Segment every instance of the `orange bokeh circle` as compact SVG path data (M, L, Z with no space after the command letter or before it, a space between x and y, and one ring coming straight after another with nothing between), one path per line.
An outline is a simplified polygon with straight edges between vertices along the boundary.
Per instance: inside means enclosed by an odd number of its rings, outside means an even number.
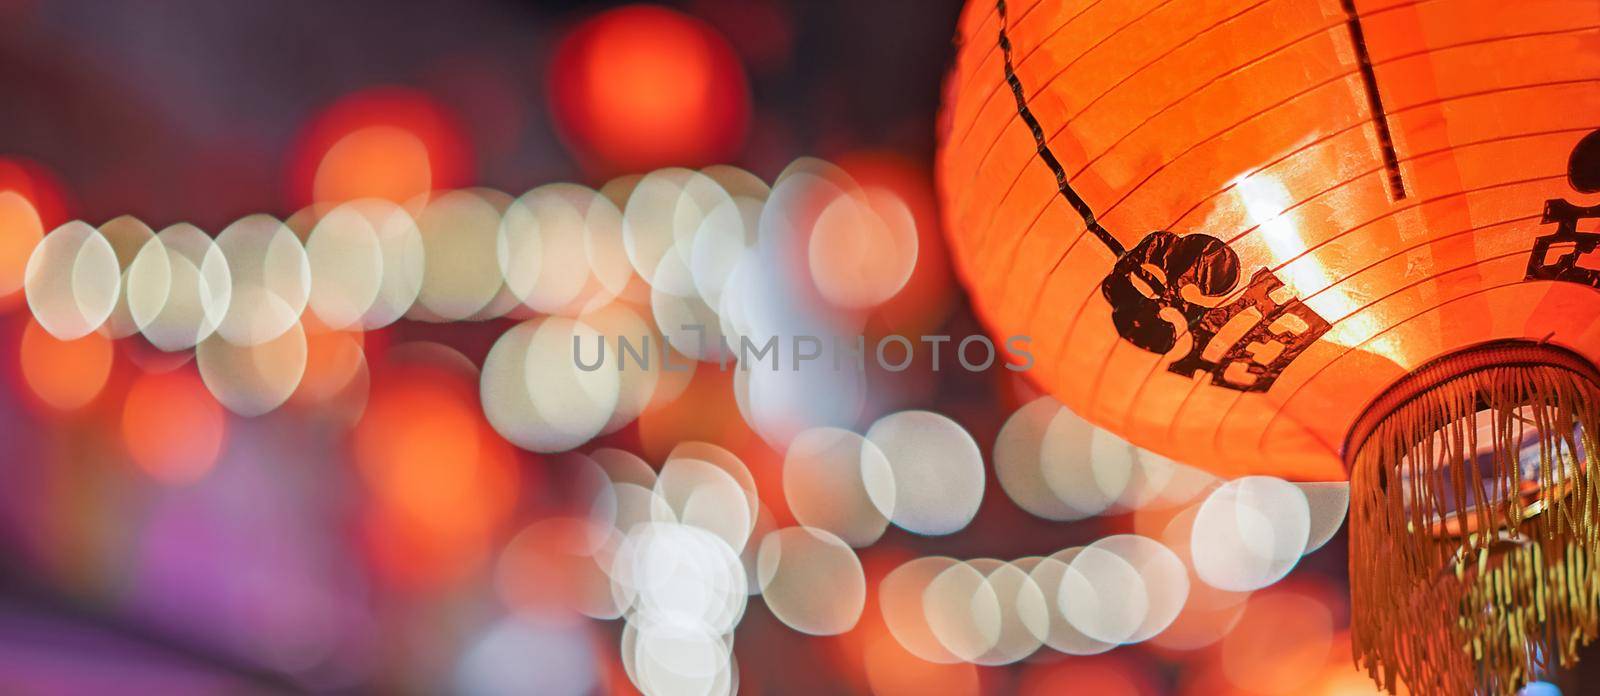
M24 379L34 394L43 402L56 409L71 410L81 408L95 399L105 387L113 363L113 348L110 340L96 331L78 339L62 342L30 318L23 332L20 348L20 361Z
M46 233L64 220L66 206L62 187L52 173L32 162L11 158L0 158L0 312L22 305L25 267L35 247Z
M432 190L468 185L473 170L467 139L457 118L431 95L412 89L383 87L364 90L344 97L318 114L300 134L289 165L291 201L297 208L312 203L330 203L371 197L404 203Z
M222 449L225 433L225 415L221 406L207 391L202 381L189 367L162 373L147 373L136 378L128 391L122 413L122 433L128 453L139 467L159 481L176 484L190 483L203 477L214 465Z
M744 70L727 40L702 21L666 8L635 4L602 13L577 26L559 45L549 71L549 94L555 125L583 164L598 175L645 170L670 165L697 166L731 159L742 145L750 122L750 97Z
M460 355L438 345L411 348L374 377L369 405L352 433L355 467L372 494L372 507L366 512L368 549L384 577L399 586L415 589L437 588L466 577L487 555L490 541L517 502L521 479L514 450L489 427L477 404L470 364Z

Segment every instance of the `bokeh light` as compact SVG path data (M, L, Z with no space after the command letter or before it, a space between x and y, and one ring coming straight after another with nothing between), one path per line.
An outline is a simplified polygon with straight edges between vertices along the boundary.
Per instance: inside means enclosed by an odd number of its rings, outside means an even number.
M1220 656L1222 670L1228 681L1246 691L1266 696L1301 693L1321 674L1333 648L1334 630L1333 615L1325 600L1315 594L1287 588L1266 591L1251 598L1238 625L1221 641Z
M497 243L502 212L511 200L505 194L482 189L449 192L429 200L417 217L425 260L417 302L410 316L433 321L453 321L467 319L492 306L505 284L501 275L492 271L497 267Z
M146 245L155 237L155 233L148 225L128 214L111 219L97 229L107 241L115 254L121 271L118 297L112 313L103 329L110 338L123 338L138 332L139 327L131 314L127 284L130 268Z
M262 415L283 405L298 388L307 368L308 346L304 327L297 321L275 337L261 342L245 345L235 344L219 333L200 343L195 349L196 363L201 377L213 396L233 413L248 417Z
M478 409L475 394L476 370L460 355L441 345L410 345L404 355L395 357L375 382L369 405L353 433L353 458L363 481L372 493L371 522L375 554L389 579L402 587L421 589L440 587L457 581L487 558L489 537L499 528L518 497L519 473L508 445L493 433Z
M602 336L584 324L560 317L524 322L501 336L485 361L481 389L484 412L499 433L520 447L538 452L557 452L574 448L597 434L608 424L617 405L620 393L619 372L607 369L584 370L576 361L575 346L593 346Z
M1195 518L1191 547L1196 571L1202 580L1216 588L1233 591L1247 591L1265 587L1279 580L1295 566L1306 549L1310 530L1310 513L1305 494L1298 488L1280 479L1255 476L1228 481L1211 493L1199 509Z
M366 391L370 383L370 368L365 353L365 334L361 332L333 330L308 317L302 323L306 349L304 369L290 400L309 405L325 405L333 402L353 389L360 389L361 393L355 404L342 404L347 408L354 407L344 415L353 415L358 418L366 400Z
M762 540L757 563L762 596L768 608L788 626L803 633L814 635L832 635L845 632L854 626L859 619L865 603L865 580L860 562L849 546L831 533L807 527L791 527L772 532Z
M129 388L121 412L121 434L129 455L137 465L154 478L167 483L184 484L193 483L207 474L215 463L221 451L227 430L225 413L197 375L186 368L164 373L146 373L137 377Z
M53 335L64 340L76 339L100 328L110 316L120 294L121 274L116 254L97 229L80 221L73 221L50 232L34 249L25 268L24 286L29 307L36 321Z
M826 427L807 430L791 441L783 462L783 487L790 511L801 524L830 532L854 547L869 546L883 534L889 521L876 500L892 511L895 504L894 478L888 460L876 444L851 431Z
M96 398L104 389L113 364L112 342L99 333L91 333L76 339L64 341L53 336L36 322L29 320L22 334L20 356L22 374L32 392L43 402L54 408L66 411L82 408Z
M331 202L346 201L369 197L400 202L407 201L432 190L433 174L427 145L414 134L404 129L386 125L362 126L343 136L329 148L317 168L313 185L314 200Z
M0 312L21 304L25 269L34 250L46 232L65 221L66 203L64 189L53 173L33 161L12 157L0 157Z
M895 524L910 531L927 535L950 534L963 528L976 515L984 489L983 458L970 434L948 417L925 411L905 411L886 416L873 424L865 435L884 455L892 472L893 487L868 485L867 492L875 506Z
M0 191L0 239L0 298L8 298L22 289L25 277L25 270L34 250L44 235L43 224L31 202L16 191Z
M130 316L146 340L163 351L177 351L192 348L212 335L227 315L232 302L233 284L227 260L212 238L193 225L180 223L162 230L140 250L129 268L126 284Z
M432 191L466 184L472 167L466 139L456 118L434 98L420 91L395 87L380 87L349 94L328 106L301 131L291 159L289 187L293 205L303 206L315 203L334 204L365 198L376 198L404 204Z
M570 145L592 170L600 172L641 171L666 165L696 166L727 160L743 142L750 117L749 93L744 71L728 42L706 23L662 6L631 5L597 15L572 30L559 47L548 72L551 113Z
M938 638L929 622L925 599L930 585L946 570L960 564L956 559L945 557L923 557L904 563L885 576L878 586L878 602L887 630L902 647L919 660L936 663L951 663L961 661Z

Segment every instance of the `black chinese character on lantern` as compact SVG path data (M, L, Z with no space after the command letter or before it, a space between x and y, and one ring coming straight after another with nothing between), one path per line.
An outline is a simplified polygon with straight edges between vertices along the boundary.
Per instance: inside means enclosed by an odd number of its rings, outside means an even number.
M1600 289L1600 269L1591 267L1596 260L1587 257L1600 247L1600 232L1580 232L1577 228L1581 220L1600 219L1600 205L1579 206L1562 199L1546 200L1541 223L1557 225L1554 232L1535 238L1524 279L1531 280L1553 280L1577 283ZM1580 139L1569 160L1568 179L1573 189L1580 193L1600 193L1600 131L1595 131ZM1582 265L1589 260L1590 266Z
M1165 230L1149 233L1138 245L1122 254L1101 285L1102 294L1113 308L1112 322L1122 338L1147 351L1167 355L1185 334L1191 339L1188 351L1168 366L1170 372L1191 377L1201 373L1209 374L1214 385L1246 392L1265 392L1298 356L1331 328L1331 324L1296 297L1284 297L1289 291L1272 271L1258 268L1237 298L1227 303L1241 275L1238 256L1224 241L1205 234L1176 235Z

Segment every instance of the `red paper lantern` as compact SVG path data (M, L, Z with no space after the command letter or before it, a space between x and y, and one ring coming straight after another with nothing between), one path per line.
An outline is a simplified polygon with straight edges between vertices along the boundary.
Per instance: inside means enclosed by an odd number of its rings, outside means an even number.
M1183 0L1157 3L973 0L960 20L960 52L947 84L939 173L953 256L981 315L997 335L1031 335L1038 381L1080 414L1142 446L1225 475L1270 474L1298 481L1352 480L1352 580L1357 657L1387 686L1400 677L1416 690L1511 691L1553 656L1565 662L1600 630L1600 508L1592 487L1600 472L1600 252L1600 49L1600 5L1589 0L1394 2L1375 0L1274 0L1246 5Z

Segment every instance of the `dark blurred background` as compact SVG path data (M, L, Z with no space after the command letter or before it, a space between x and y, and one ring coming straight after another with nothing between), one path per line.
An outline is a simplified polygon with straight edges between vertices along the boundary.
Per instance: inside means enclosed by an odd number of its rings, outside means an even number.
M115 461L118 433L102 410L78 420L56 419L24 397L21 382L9 374L0 414L0 693L439 693L522 675L512 668L591 660L605 673L594 688L624 690L614 622L591 631L593 642L574 645L571 633L494 633L497 608L482 578L419 590L371 569L374 540L349 520L361 515L340 429L294 414L228 421L228 440L216 472L194 487L162 488ZM435 186L483 186L515 193L549 182L571 181L597 187L636 168L590 153L554 114L552 77L559 46L583 22L624 2L427 1L114 3L86 0L0 0L0 185L27 179L46 229L71 218L94 223L131 213L157 228L187 220L212 233L242 216L263 211L285 219L310 202L306 164L324 155L317 129L351 100L392 88L446 122L459 141L454 170L435 162ZM704 22L730 44L749 88L745 123L702 155L746 168L769 182L795 158L892 157L925 197L917 214L937 226L931 195L936 116L960 3L954 0L688 0L665 5ZM1142 645L1092 657L1031 662L1000 668L905 671L867 678L864 665L875 660L899 670L884 632L815 639L787 629L753 598L739 630L739 663L746 692L781 694L861 693L870 683L902 686L886 693L1029 694L1297 693L1296 670L1319 671L1347 645L1343 533L1311 557L1240 625L1234 650L1184 651ZM982 509L972 527L953 537L932 540L894 530L861 557L870 583L914 555L1019 558L1123 531L1157 534L1168 519L1141 521L1131 514L1064 525L1029 517L1004 497L991 474ZM1006 373L948 374L914 406L936 407L963 423L987 452L1005 418L1035 393ZM504 323L473 328L402 325L366 339L369 353L413 337L447 342L478 362ZM523 482L538 507L561 495L543 461L519 452ZM1372 693L1370 682L1353 671L1315 685L1324 696ZM959 296L935 326L957 335L981 330ZM23 322L0 314L0 358L12 373ZM1301 637L1322 652L1295 653Z
M76 215L94 221L129 213L157 224L186 219L208 230L254 211L288 215L285 173L298 136L319 113L346 95L380 85L410 86L435 97L458 116L471 140L472 183L516 192L550 181L589 181L557 136L545 101L548 63L560 37L581 20L620 2L166 2L158 4L5 0L0 3L0 151L34 159L60 175ZM832 156L860 148L886 148L929 161L940 80L950 60L956 0L814 0L696 0L669 4L708 22L730 40L747 70L754 107L747 145L737 163L768 179L798 155Z

